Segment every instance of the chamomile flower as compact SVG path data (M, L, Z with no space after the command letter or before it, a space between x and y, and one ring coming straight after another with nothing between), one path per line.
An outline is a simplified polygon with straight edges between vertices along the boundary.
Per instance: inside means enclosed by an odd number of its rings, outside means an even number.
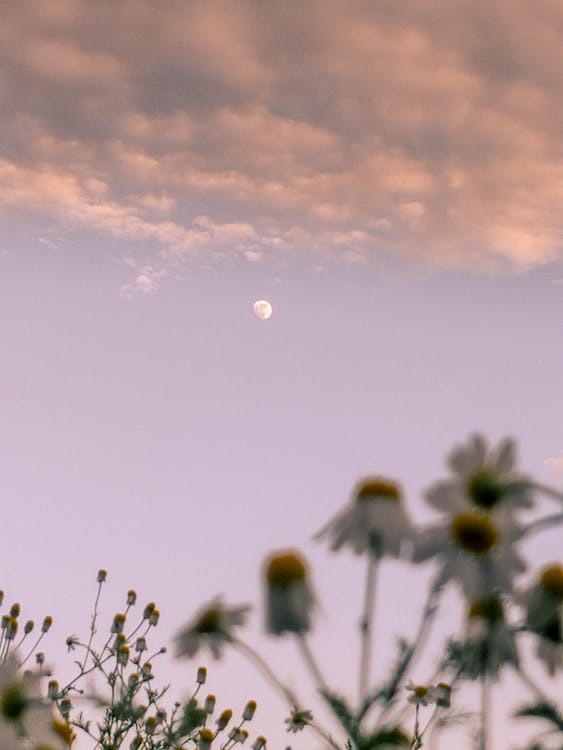
M521 536L521 528L513 518L507 515L495 516L478 508L455 512L440 525L421 531L415 539L413 558L414 562L422 562L434 557L440 558L442 566L437 585L443 585L451 580L457 581L465 594L470 599L488 596L496 592L512 592L515 576L527 569L514 544Z
M542 570L537 581L518 597L525 610L525 623L527 628L539 637L537 652L538 657L543 661L550 675L554 675L557 670L563 667L563 566L559 564L551 564Z
M65 735L60 729L69 726L65 723L54 720L50 705L41 698L39 690L39 674L26 673L23 677L19 675L16 657L12 655L0 666L0 748L13 748L26 747L34 749L40 746L54 750L66 747L70 744L71 731Z
M310 618L312 609L314 605L314 597L308 579L308 573L306 565L301 556L292 549L270 556L266 563L265 570L266 602L266 631L272 634L280 635L286 632L291 632L302 634L310 630Z
M295 708L290 712L290 716L284 720L287 725L287 732L296 733L303 730L307 726L311 724L313 716L310 710L301 710Z
M516 450L514 441L507 438L500 442L495 448L490 450L483 436L477 434L470 437L466 444L458 446L448 456L447 463L453 473L453 477L434 484L426 494L427 502L438 510L444 512L457 513L476 509L489 512L505 512L520 508L529 508L533 503L527 479L515 471Z
M380 477L373 477L362 480L356 487L351 500L345 508L330 521L316 534L314 538L329 538L331 549L335 550L348 545L357 555L369 551L379 558L385 555L399 557L408 545L413 535L413 528L403 505L402 494L398 485L391 480Z
M499 595L495 595L474 600L469 607L467 624L466 639L463 652L463 670L465 675L474 678L486 675L496 677L500 669L506 664L511 664L518 668L519 661L514 632L506 623L503 602Z
M411 693L407 699L408 701L416 706L426 706L435 701L434 695L430 686L420 684L416 684L411 681L404 687Z
M223 603L222 598L218 597L200 610L195 616L176 636L176 655L190 658L194 656L202 645L207 645L216 659L221 657L223 644L233 641L232 632L234 628L245 624L247 615L251 607L247 605L229 607Z

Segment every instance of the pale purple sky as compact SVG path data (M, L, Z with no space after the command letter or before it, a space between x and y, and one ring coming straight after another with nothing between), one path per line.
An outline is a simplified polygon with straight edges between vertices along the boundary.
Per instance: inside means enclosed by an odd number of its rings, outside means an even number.
M562 10L559 2L416 2L202 3L90 3L62 1L11 5L3 10L0 154L0 332L3 348L0 409L0 486L7 520L1 556L7 598L20 600L37 620L48 610L57 618L46 652L57 653L56 641L87 627L98 567L109 569L108 618L131 585L162 608L162 638L167 639L198 605L222 591L236 602L259 598L258 570L268 550L299 545L315 564L314 577L325 605L315 642L333 683L355 692L355 639L364 568L346 555L333 559L309 538L344 502L359 475L382 472L402 479L414 517L429 520L420 490L443 474L443 454L475 429L495 440L507 434L518 437L523 469L561 485L563 459L563 289L561 116ZM253 726L283 749L283 710L257 676L234 656L209 671L220 700L263 699ZM420 578L395 569L387 587L404 581L409 596L380 609L383 630L407 614L422 597ZM286 678L298 669L292 648L256 637ZM530 551L536 565L560 552L560 534ZM252 302L260 297L271 300L275 313L267 323L252 316ZM518 737L501 718L495 748L507 750ZM296 737L294 750L314 747L310 738ZM455 601L446 616L456 622Z

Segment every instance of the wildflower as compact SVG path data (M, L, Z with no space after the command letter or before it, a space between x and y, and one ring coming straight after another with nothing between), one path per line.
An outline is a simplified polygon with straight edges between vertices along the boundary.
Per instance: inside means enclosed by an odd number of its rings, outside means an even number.
M158 609L154 608L149 617L149 624L152 626L156 626L158 623L160 616L160 612Z
M291 732L296 733L302 730L312 722L313 718L311 711L305 710L293 709L291 712L289 717L284 720L287 725L287 732Z
M102 583L106 581L107 577L107 571L104 569L100 569L98 572L97 577L97 581L98 583Z
M111 628L111 633L117 634L121 634L123 632L124 626L126 620L126 616L122 613L118 613L114 616Z
M47 633L49 630L53 622L53 618L50 616L46 616L43 620L41 629L43 633Z
M314 603L314 599L310 585L307 579L307 568L301 556L296 552L289 550L269 557L265 567L266 591L266 626L267 632L278 636L286 632L292 632L301 634L310 630L310 614Z
M154 602L149 602L145 607L143 613L143 620L145 620L149 619L154 610L155 610L156 606Z
M205 698L204 709L207 714L212 714L215 708L216 698L214 694L210 694Z
M223 731L231 719L233 713L231 709L226 709L221 712L216 722L217 728L218 726L218 731Z
M0 748L18 748L23 746L22 737L32 738L33 742L33 748L43 745L52 747L61 745L53 731L53 718L49 705L40 699L39 690L39 674L28 672L23 680L19 677L17 671L17 659L11 655L0 667Z
M122 666L126 666L129 659L129 655L130 651L128 646L124 644L119 647L117 651L117 663Z
M34 627L34 621L32 620L28 620L25 624L24 629L24 633L27 635L33 631Z
M140 637L136 638L135 647L135 651L139 653L141 653L147 650L147 645L145 637Z
M199 737L199 744L198 746L199 750L210 750L214 735L212 731L206 728L200 730Z
M431 687L420 684L420 685L415 684L410 680L406 687L406 689L411 692L407 700L417 706L421 705L426 706L434 702L434 696Z
M190 658L195 655L202 644L206 644L210 649L216 659L221 656L223 644L233 640L232 629L244 624L250 605L241 605L233 607L227 607L218 596L209 604L203 607L196 615L176 636L176 655Z
M229 740L235 743L243 743L248 737L248 733L246 730L239 727L234 727L229 734Z
M503 600L497 595L474 600L469 607L466 634L466 639L461 648L459 665L462 669L465 676L473 679L487 675L496 677L501 668L506 664L511 664L518 668L519 661L514 634L505 621Z
M557 670L563 666L563 566L559 564L552 564L543 568L536 582L517 598L525 609L525 623L527 628L538 636L537 656L545 665L550 675L553 676Z
M131 589L127 592L126 603L128 606L132 606L136 604L137 594L135 590Z
M438 482L428 491L426 498L430 505L442 512L458 513L474 509L495 512L530 507L532 503L528 482L522 475L515 473L514 468L516 451L514 441L508 438L501 441L495 449L490 450L483 436L476 434L469 438L465 445L457 446L447 458L447 462L454 474L453 478Z
M48 697L52 700L57 700L59 693L59 685L58 681L53 679L49 681L48 686Z
M250 699L247 703L244 709L242 717L245 721L251 721L254 716L257 706L256 701Z
M207 670L205 667L201 666L197 669L196 682L200 685L201 685L205 684L207 675Z
M375 477L365 479L358 484L348 505L316 534L315 538L330 537L332 550L337 550L343 546L349 546L357 554L369 551L378 558L386 554L396 557L400 556L408 546L413 534L412 526L403 506L401 490L396 483L386 478Z
M252 746L252 750L262 750L266 745L267 741L265 737L260 735L255 740Z
M452 689L450 685L444 682L441 682L436 685L431 687L430 690L432 694L433 699L439 707L449 708L451 703L451 693Z
M442 585L451 580L457 580L461 586L464 593L471 599L490 595L496 592L512 592L514 576L526 570L525 564L513 545L521 537L521 528L509 515L495 517L478 509L455 513L442 524L420 532L415 540L413 558L415 562L421 562L435 556L441 558L443 565L438 584Z

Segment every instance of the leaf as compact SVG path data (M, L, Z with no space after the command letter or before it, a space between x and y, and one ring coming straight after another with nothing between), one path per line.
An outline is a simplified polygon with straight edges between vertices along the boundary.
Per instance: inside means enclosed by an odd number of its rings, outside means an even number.
M553 724L558 730L563 732L563 717L554 705L544 701L537 702L538 703L523 707L514 713L514 717L538 718L543 719Z

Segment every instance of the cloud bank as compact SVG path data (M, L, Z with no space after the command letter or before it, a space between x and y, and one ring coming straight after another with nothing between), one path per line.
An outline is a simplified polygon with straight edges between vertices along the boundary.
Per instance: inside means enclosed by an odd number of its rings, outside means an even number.
M4 7L1 82L0 211L12 217L40 216L51 225L109 235L125 242L124 255L134 256L136 242L150 248L131 287L152 292L166 275L188 262L215 263L226 257L257 263L299 256L318 262L366 263L390 255L427 263L484 269L528 268L563 258L563 101L561 95L563 63L563 7L558 0L412 0L407 4L388 0L310 0L304 4L247 0L156 4L145 0L93 4L83 0L60 0L56 3L16 3Z

